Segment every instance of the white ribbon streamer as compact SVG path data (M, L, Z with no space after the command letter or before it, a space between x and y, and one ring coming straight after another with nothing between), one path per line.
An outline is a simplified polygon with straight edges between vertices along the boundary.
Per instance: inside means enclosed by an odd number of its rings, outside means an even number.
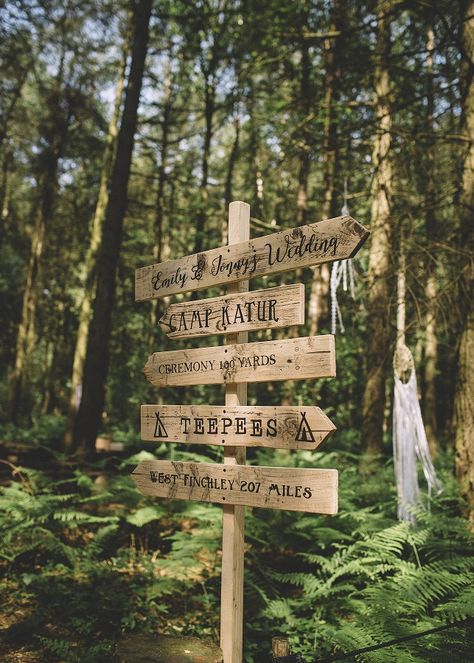
M343 261L335 261L332 266L331 272L330 283L331 311L331 333L335 336L338 323L341 333L345 333L345 328L343 323L342 314L337 298L337 291L342 279L342 287L345 292L349 289L353 300L355 300L355 269L351 258ZM347 203L347 180L344 181L344 203L341 210L341 215L349 215L349 209Z
M417 460L421 463L422 468L428 487L428 497L433 490L437 493L442 492L442 485L437 476L431 458L427 439L423 423L417 390L416 371L412 370L409 380L403 384L395 371L394 378L393 446L398 498L398 519L414 523L415 517L411 508L419 503L420 490L418 481Z

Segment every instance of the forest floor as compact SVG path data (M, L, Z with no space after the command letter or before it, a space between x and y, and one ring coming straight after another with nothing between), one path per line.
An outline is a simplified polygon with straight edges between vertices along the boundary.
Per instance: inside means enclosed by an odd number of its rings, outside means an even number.
M111 660L114 647L123 634L136 632L196 636L217 641L220 597L221 519L219 506L194 502L155 500L140 496L129 476L134 466L151 455L146 451L118 456L102 455L91 465L80 468L45 446L3 445L0 455L8 461L0 465L0 574L4 579L0 587L0 662L5 663L104 663ZM361 647L474 616L473 547L448 459L440 470L445 489L440 499L433 501L430 512L420 508L416 528L397 521L392 462L384 461L372 475L362 477L351 454L305 452L295 456L281 455L276 463L340 468L340 514L336 517L262 509L247 509L245 561L246 663L254 663L270 646L271 636L288 634L293 651L312 661L316 647L322 656ZM386 650L385 658L365 656L359 660L397 663L445 660L449 652L449 663L466 663L474 649L474 635L463 625L406 646Z

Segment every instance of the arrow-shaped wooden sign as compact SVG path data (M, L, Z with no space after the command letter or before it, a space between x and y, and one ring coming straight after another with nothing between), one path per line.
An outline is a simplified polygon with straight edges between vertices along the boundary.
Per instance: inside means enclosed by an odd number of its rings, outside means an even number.
M318 406L300 407L268 406L142 405L141 410L141 440L201 444L208 444L234 446L264 447L294 449L315 449L336 429L334 425Z
M204 300L175 303L168 307L159 321L160 327L169 338L189 338L215 334L235 333L304 324L305 312L305 294L303 284L293 284L245 293L236 293Z
M186 257L137 269L135 280L135 292L136 302L189 291L193 291L256 277L349 258L355 255L369 235L368 231L352 217L345 215L298 227L225 247L221 247Z
M144 372L148 380L155 386L237 383L277 380L335 377L336 371L334 336L330 335L317 336L280 340L164 352L156 352L150 356L144 368Z
M243 505L327 514L336 514L338 507L338 471L331 469L307 469L258 466L230 465L166 461L142 461L135 469L131 476L142 494L150 496L238 505Z

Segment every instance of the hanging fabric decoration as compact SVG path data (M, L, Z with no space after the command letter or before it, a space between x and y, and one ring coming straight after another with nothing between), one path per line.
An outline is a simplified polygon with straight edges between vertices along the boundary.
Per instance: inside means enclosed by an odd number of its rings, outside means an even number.
M428 443L423 423L418 396L416 374L413 355L405 343L405 271L404 256L401 255L398 275L397 300L397 345L393 360L394 376L393 444L394 461L398 496L398 518L412 523L416 521L412 507L418 504L420 493L418 479L417 459L421 464L428 487L428 495L430 499L432 491L441 492L442 486L436 475L430 454Z
M342 334L345 332L341 310L337 298L337 290L342 280L342 287L345 292L349 289L353 300L355 300L355 272L352 259L336 261L332 264L330 282L331 312L331 333L335 336L338 324ZM341 210L341 215L349 215L349 209L347 203L347 178L344 179L344 203Z

